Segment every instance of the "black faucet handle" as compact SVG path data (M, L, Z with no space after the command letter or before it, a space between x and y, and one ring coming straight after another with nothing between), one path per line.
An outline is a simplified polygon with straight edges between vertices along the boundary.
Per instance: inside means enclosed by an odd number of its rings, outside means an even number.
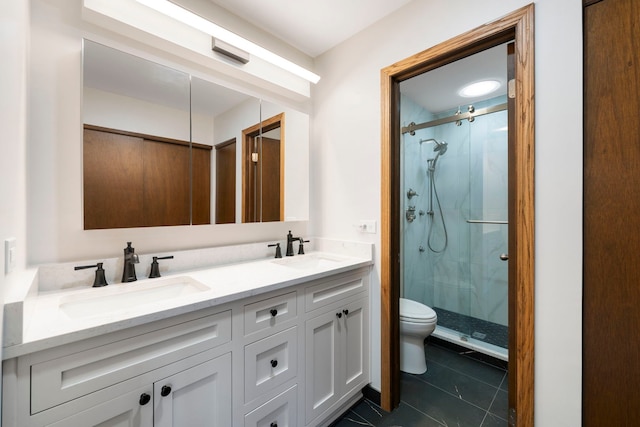
M269 247L276 247L275 256L275 258L282 258L282 254L281 250L280 243L276 243L267 245Z
M75 266L73 270L78 270L92 268L97 267L95 274L94 282L92 287L101 287L109 285L106 280L105 274L105 270L103 268L103 263L98 263L94 265Z
M159 265L158 260L172 259L175 257L172 255L168 256L161 257L153 256L153 260L151 264L151 268L149 276L149 278L156 278L161 277L159 269Z
M303 238L301 237L299 237L299 246L298 255L304 255L304 243L308 243L310 241L308 240L303 240Z

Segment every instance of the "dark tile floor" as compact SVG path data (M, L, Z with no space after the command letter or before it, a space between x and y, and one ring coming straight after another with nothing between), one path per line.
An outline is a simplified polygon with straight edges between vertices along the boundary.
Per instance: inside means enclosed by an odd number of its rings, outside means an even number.
M386 412L369 400L364 399L355 406L333 425L336 427L368 426L385 427L429 427L433 426L464 427L488 427L507 426L508 398L507 388L508 382L506 370L470 357L464 352L458 352L427 340L426 351L428 371L421 375L401 374L401 403L392 413Z

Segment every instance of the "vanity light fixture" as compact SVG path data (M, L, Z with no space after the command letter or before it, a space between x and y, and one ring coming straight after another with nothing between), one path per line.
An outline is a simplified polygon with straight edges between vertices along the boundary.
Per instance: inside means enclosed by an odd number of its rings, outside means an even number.
M202 17L168 0L136 0L136 1L165 15L192 27L247 53L253 55L294 74L314 84L320 80L320 76L274 53L230 31L225 29Z
M248 63L250 59L249 53L235 47L219 39L212 37L212 50L244 64Z
M469 84L460 89L458 93L460 96L469 98L481 96L488 94L496 90L500 87L501 83L496 80L484 80Z

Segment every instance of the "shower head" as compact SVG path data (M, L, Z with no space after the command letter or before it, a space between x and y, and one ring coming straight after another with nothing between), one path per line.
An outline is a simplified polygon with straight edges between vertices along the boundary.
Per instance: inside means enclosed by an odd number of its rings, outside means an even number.
M435 144L434 151L438 153L438 155L443 155L447 151L448 145L445 141L439 142L435 140L434 139Z
M428 138L430 139L423 139L419 141L420 143L427 142L431 142L435 143L433 151L437 153L439 154L437 155L443 155L446 151L448 147L448 143L444 141L437 141L437 140L433 138Z

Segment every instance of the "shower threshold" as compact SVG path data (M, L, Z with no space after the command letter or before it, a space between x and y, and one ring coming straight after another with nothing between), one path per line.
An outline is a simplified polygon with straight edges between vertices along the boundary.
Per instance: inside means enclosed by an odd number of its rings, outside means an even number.
M491 344L474 338L470 336L439 325L437 325L435 331L431 334L433 336L458 345L490 356L508 362L508 349Z

